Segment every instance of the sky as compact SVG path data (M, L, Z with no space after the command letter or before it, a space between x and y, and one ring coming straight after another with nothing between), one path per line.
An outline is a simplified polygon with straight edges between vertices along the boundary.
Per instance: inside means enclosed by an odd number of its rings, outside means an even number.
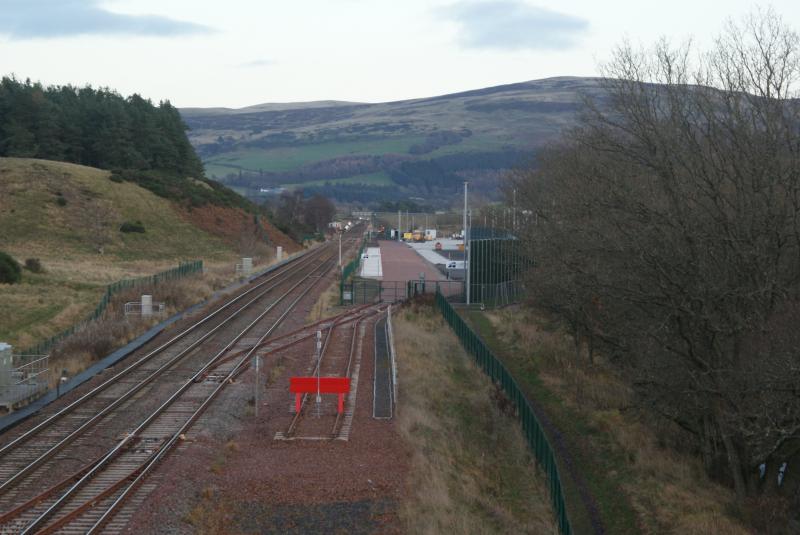
M738 19L758 7L771 6L790 25L800 31L800 1L781 0L767 4L743 0L672 0L668 2L572 0L278 0L0 0L0 74L49 83L110 87L125 95L138 93L155 101L169 100L178 107L241 107L268 102L297 102L319 100L378 102L424 97L554 76L594 76L622 39L646 46L662 36L677 43L690 38L700 48L709 46L728 18Z

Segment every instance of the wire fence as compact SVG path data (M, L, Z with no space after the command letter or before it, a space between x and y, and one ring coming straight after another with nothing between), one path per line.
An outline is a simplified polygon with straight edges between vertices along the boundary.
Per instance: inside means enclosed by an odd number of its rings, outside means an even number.
M556 515L559 528L562 535L571 535L572 532L568 516L555 455L542 427L526 397L508 370L483 341L470 327L456 311L444 295L436 293L436 305L447 322L454 331L465 349L472 354L477 362L492 381L499 384L516 409L516 413L530 448L534 453L538 463L546 473L551 499Z
M64 331L22 352L22 354L37 355L47 354L53 347L66 338L74 334L90 323L99 319L104 315L114 295L129 289L145 286L155 286L166 281L177 280L203 271L203 264L202 260L183 262L177 267L151 275L132 279L124 279L108 285L102 298L90 316L84 320L75 324Z

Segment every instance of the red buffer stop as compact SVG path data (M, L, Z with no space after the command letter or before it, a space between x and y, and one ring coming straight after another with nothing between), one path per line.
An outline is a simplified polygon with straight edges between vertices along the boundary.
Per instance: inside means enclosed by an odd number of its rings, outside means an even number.
M295 393L295 411L300 413L301 405L301 399L303 394L338 394L338 412L343 413L344 395L350 392L350 379L346 377L315 377L290 377L290 392Z

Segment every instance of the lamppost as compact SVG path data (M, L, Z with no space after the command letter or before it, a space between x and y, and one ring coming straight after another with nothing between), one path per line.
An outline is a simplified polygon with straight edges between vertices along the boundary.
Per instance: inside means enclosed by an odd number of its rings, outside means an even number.
M465 295L466 305L470 305L470 277L469 254L469 243L468 220L468 182L464 181L464 205L463 224L465 263Z

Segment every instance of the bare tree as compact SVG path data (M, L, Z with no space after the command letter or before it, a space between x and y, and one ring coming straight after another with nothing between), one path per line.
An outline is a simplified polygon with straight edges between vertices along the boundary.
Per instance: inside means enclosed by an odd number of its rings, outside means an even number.
M607 100L589 101L579 128L541 157L539 170L519 174L514 181L519 206L535 213L526 230L538 264L531 280L534 304L566 318L578 340L587 337L601 345L632 378L643 403L691 433L710 473L732 484L740 498L767 489L759 469L763 463L772 476L783 461L800 453L800 337L796 333L800 302L800 103L796 89L800 72L800 41L773 11L755 13L740 23L731 22L710 52L695 57L689 44L676 48L663 41L650 50L635 50L627 44L620 46L604 71Z

